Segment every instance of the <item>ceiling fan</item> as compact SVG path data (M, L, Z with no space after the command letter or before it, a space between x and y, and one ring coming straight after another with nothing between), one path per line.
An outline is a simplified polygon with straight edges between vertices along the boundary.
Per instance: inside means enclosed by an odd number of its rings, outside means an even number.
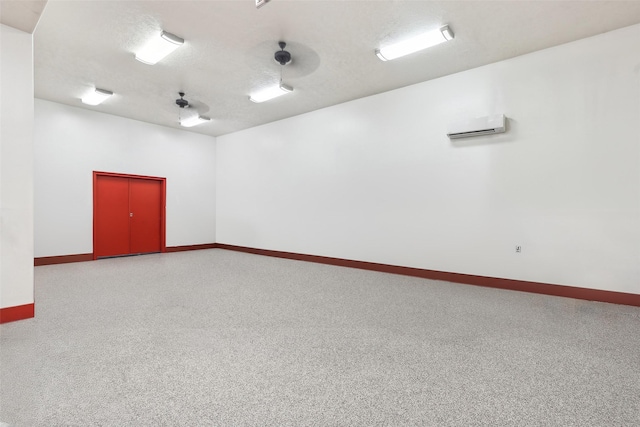
M179 122L181 126L186 127L190 127L204 123L209 122L211 119L208 117L200 115L197 108L194 103L190 104L188 100L184 99L185 93L183 92L178 92L180 98L175 100L175 104L180 108L179 117ZM182 110L190 107L196 109L196 114L183 117ZM199 104L206 105L201 103Z
M286 48L286 44L284 41L280 41L278 44L281 50L280 51L276 51L274 55L274 58L276 62L283 66L288 64L292 61L292 57L290 53L289 52L284 50L285 46Z
M183 92L179 92L179 94L180 98L175 100L176 105L178 105L181 109L183 108L187 108L189 107L189 103L188 101L184 99L185 93Z
M284 50L286 46L286 44L283 40L278 43L280 50L275 52L274 58L277 63L281 65L280 72L280 77L278 85L268 86L254 92L249 96L249 100L255 103L261 103L294 91L292 87L283 83L282 74L282 67L292 62L292 57L290 53Z

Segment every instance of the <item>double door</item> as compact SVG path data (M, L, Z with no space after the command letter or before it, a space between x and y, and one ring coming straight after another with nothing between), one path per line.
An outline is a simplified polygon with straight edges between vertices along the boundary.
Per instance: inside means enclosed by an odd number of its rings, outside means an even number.
M94 172L94 258L161 252L165 252L165 178L147 177L99 172Z

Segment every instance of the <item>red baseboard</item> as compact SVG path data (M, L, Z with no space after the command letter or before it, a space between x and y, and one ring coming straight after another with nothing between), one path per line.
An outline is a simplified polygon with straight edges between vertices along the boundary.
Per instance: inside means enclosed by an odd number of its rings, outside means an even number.
M93 260L93 256L92 252L87 254L78 254L58 256L54 256L34 258L34 266L38 266L47 265L69 263L78 262L89 261Z
M90 261L94 260L92 252L85 254L77 254L57 256L42 257L34 258L34 266L38 266L58 264L80 262ZM214 242L209 244L203 244L179 246L166 247L166 252L175 252L195 250L206 249L212 249L218 247Z
M217 243L217 248L268 256L354 268L404 275L471 285L518 291L594 301L634 306L640 307L640 295L618 292L575 287L517 280L438 271L368 262L312 255L253 248Z
M321 256L254 248L218 243L166 247L166 252L175 252L217 248L268 256L347 267L423 278L472 285L533 293L626 305L640 307L640 295L618 292L551 284L510 279L498 278L415 268ZM43 257L34 259L34 266L87 261L93 260L93 254L77 254L73 255ZM23 318L33 317L33 308L31 314Z
M30 304L27 304L18 306L2 308L0 310L0 324L5 323L32 318L34 317L35 306L34 302Z
M166 252L175 252L186 251L206 249L213 249L218 247L219 246L215 243L212 243L208 244L200 244L192 245L178 246L166 247Z

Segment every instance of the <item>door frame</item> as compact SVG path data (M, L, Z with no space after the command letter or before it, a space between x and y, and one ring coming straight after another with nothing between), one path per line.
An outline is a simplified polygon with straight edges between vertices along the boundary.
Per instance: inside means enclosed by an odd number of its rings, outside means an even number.
M166 253L166 178L149 176L97 171L93 171L93 239L92 256L93 260L97 259L95 248L96 240L96 228L97 196L97 183L98 177L111 177L131 179L139 179L159 181L161 184L161 216L160 220L161 230L160 239L161 249L161 253Z

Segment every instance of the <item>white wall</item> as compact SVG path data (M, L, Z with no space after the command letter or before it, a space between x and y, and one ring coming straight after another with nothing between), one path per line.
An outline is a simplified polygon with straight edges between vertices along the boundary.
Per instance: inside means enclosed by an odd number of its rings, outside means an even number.
M32 35L28 33L0 24L0 216L0 308L16 306L33 303L33 112L34 108L33 87Z
M217 241L223 243L445 271L575 286L640 294L640 24L587 39L217 138ZM511 129L505 134L450 142L445 135L448 122L495 113L506 113ZM515 245L522 245L522 254L515 254Z
M93 227L93 171L100 171L166 177L167 181L166 230L166 246L172 246L215 243L215 138L171 128L164 127L37 99L35 103L35 257L88 253L93 253L92 231Z

